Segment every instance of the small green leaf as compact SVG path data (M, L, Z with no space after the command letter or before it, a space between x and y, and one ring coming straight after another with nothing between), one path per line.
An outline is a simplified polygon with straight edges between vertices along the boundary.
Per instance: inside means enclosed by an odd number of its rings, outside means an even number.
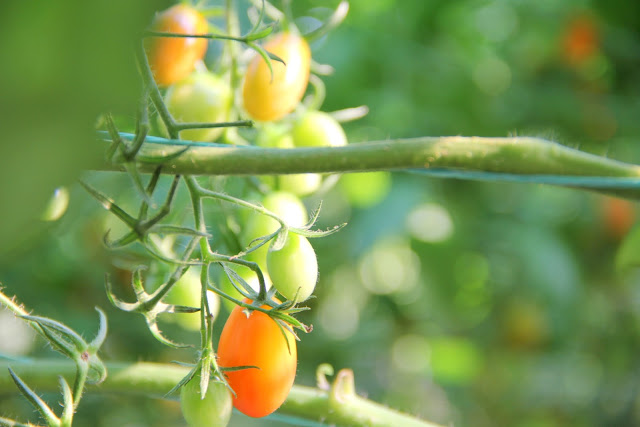
M8 368L10 374L14 382L21 392L40 413L50 426L60 426L60 421L53 411L49 407L40 397L23 382L11 368Z

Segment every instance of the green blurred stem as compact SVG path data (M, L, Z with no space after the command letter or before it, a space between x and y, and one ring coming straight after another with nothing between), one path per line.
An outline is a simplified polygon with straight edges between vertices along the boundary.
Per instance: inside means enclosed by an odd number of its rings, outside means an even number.
M300 386L294 386L287 400L277 412L329 424L355 426L383 426L428 427L437 425L401 413L353 394L348 393L334 394L328 391ZM131 363L113 362L107 364L108 375L103 384L88 386L87 393L96 392L133 394L144 394L152 397L167 398L165 394L175 386L188 372L189 368L176 365L137 362ZM75 375L76 366L70 361L55 359L30 359L14 361L0 361L0 395L18 392L8 372L9 366L27 383L40 392L47 391L59 391L58 375L69 378ZM177 399L176 395L168 398Z

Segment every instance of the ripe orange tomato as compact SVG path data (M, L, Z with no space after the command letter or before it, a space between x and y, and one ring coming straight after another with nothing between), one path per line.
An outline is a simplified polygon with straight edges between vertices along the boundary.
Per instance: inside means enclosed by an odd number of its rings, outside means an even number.
M203 58L207 50L208 40L203 38L184 38L155 37L147 39L145 47L151 68L157 84L161 86L168 86L184 78L192 72L196 62ZM186 4L178 4L158 14L153 23L151 29L158 32L167 32L181 34L206 34L208 30L208 24L205 18L196 10Z
M233 406L244 414L253 417L263 417L275 411L285 401L294 382L297 365L297 351L295 337L287 329L284 336L274 319L261 312L253 311L248 317L238 305L230 315L222 331L218 347L218 363L220 367L253 366L259 367L225 372L229 384L236 394L233 399Z
M598 29L593 18L587 15L582 15L573 19L568 25L562 40L562 50L566 61L571 64L575 65L579 65L594 56L597 52L599 44L599 38Z
M602 198L602 212L605 229L608 235L617 240L622 239L632 227L635 221L635 212L633 203L627 200L611 197Z
M265 49L281 58L286 64L272 60L273 76L262 56L257 56L250 64L246 73L243 88L243 95L244 107L248 114L256 120L266 121L277 120L292 112L303 96L308 83L310 72L311 51L307 42L299 36L291 33L282 33L264 45Z

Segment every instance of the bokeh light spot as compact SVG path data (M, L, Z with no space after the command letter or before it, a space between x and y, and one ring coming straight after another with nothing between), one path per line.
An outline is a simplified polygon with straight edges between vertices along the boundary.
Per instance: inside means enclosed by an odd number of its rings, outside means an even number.
M421 241L426 242L435 243L445 241L453 235L454 226L453 222L448 212L443 206L433 203L425 203L412 210L408 215L406 224L410 234L415 238Z
M429 365L429 361L430 349L429 344L425 337L413 334L399 336L393 344L391 350L392 362L395 369L401 371L408 373L414 373L427 372Z

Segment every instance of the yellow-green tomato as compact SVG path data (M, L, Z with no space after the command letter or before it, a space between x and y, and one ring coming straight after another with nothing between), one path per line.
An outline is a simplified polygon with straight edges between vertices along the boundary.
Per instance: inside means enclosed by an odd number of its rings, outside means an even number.
M209 72L196 72L169 88L165 97L165 101L170 113L178 123L209 122L213 123L227 121L232 104L232 91L228 83L221 78ZM184 130L179 133L181 139L206 142L213 141L221 135L223 128L206 128L204 129L192 129Z
M181 388L180 396L182 413L189 426L194 427L224 427L228 425L232 411L232 397L230 392L224 384L219 382L213 381L210 382L206 393L203 399L200 390L200 376L196 375L195 377Z
M306 300L312 294L316 284L318 276L318 266L315 251L307 239L303 236L293 233L289 233L285 244L279 251L269 250L267 257L267 262L268 270L274 286L282 296L297 303Z
M342 127L333 117L326 113L319 111L309 111L298 119L293 128L292 133L295 147L325 147L330 146L334 147L347 145L347 140L346 135Z
M177 281L166 296L164 302L171 304L193 307L200 307L201 289L200 273L194 269L190 269ZM191 330L200 330L200 311L193 313L180 313L170 314L167 318L174 321L184 328ZM218 315L220 302L218 295L211 291L207 291L207 299L209 306L209 310L214 318Z

